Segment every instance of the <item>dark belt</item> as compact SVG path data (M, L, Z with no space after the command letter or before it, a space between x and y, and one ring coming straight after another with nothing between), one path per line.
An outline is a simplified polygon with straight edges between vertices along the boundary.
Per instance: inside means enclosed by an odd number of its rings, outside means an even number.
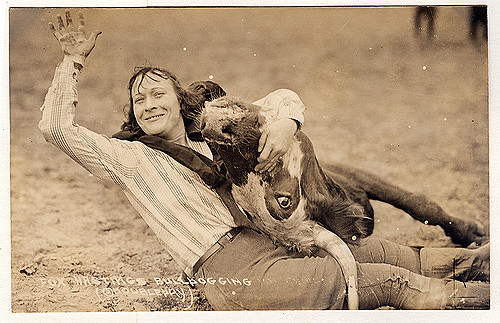
M194 276L201 266L214 254L218 251L226 246L235 239L235 238L243 229L243 227L237 227L232 229L222 236L212 247L207 250L193 266L193 271L192 276Z

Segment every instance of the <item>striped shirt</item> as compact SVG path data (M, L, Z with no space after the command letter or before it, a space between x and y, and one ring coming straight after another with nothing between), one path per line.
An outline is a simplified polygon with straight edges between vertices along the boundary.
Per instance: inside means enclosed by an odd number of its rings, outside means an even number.
M62 63L57 67L52 85L49 89L42 107L42 117L39 127L47 141L53 144L95 176L102 179L111 181L121 188L133 206L140 214L157 236L160 242L187 274L191 274L193 265L210 247L235 225L232 216L217 193L206 185L197 173L185 167L164 153L150 148L140 142L119 140L95 133L74 123L74 114L78 99L77 90L77 83L80 71L72 60L66 56ZM275 118L289 117L302 123L305 108L297 95L289 90L278 90L254 103L268 107L272 105L276 109ZM211 159L212 154L206 143L193 141L186 137L188 146Z

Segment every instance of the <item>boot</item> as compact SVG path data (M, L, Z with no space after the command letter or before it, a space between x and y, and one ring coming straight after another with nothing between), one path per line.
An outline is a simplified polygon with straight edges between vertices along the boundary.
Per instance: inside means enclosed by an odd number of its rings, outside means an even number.
M481 247L476 249L452 248L423 248L420 251L421 267L421 274L428 277L453 279L461 281L481 281L490 282L490 244L488 243Z
M479 282L460 282L453 280L448 282L445 288L446 294L444 301L445 302L444 309L463 309L467 310L476 309L490 309L490 287L489 283Z
M358 263L358 281L359 309L373 309L388 306L398 309L416 310L433 309L490 309L489 283L479 282L461 282L454 280L450 280L431 278L417 274L406 269L386 264L374 263Z

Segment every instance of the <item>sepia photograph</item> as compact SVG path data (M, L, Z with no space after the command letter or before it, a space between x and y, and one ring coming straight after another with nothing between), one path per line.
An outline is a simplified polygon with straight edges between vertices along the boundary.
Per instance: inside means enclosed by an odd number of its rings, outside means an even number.
M490 310L490 177L488 5L472 5L208 7L67 8L15 7L8 8L8 71L10 111L10 242L11 312L34 313L339 310Z

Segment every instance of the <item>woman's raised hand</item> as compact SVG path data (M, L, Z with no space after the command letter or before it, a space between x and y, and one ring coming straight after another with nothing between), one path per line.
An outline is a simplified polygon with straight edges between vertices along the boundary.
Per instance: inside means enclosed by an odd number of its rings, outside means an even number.
M62 15L57 15L58 25L56 28L50 21L49 26L50 30L60 43L64 55L80 58L82 62L91 52L95 45L97 37L102 31L94 31L87 40L86 38L85 29L85 25L82 12L78 13L78 25L76 30L69 11L65 11L65 22L61 16Z

